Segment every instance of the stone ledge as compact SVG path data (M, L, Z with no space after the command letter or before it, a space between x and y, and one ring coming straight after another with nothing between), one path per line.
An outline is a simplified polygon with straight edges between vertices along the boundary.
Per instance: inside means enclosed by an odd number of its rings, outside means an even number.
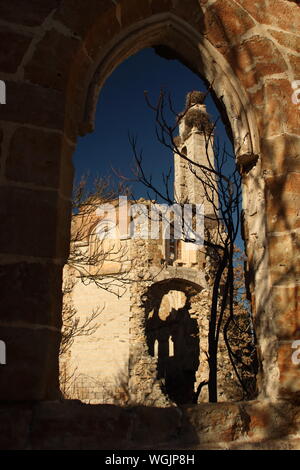
M287 402L279 402L273 403L261 402L206 404L182 407L158 408L138 406L129 408L122 408L112 405L86 405L77 400L45 402L7 404L3 402L0 406L0 449L56 450L94 449L111 450L164 449L180 449L185 450L212 449L300 449L300 408Z

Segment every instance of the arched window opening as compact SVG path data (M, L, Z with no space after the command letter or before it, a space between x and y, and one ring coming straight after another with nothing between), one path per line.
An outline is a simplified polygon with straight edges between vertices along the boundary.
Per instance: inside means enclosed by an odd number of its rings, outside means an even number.
M153 117L146 105L142 111L137 104L145 89L151 89L153 78L145 75L139 89L135 85L134 90L140 93L139 97L131 95L133 82L137 85L136 73L131 80L122 80L125 63L118 67L102 88L100 104L97 110L96 119L102 125L97 125L95 133L85 138L94 152L94 160L90 160L94 171L99 169L98 153L100 140L102 153L107 158L101 161L101 169L105 172L113 167L118 169L118 173L124 176L133 176L128 171L131 166L132 152L128 140L128 129L141 136L141 151L153 157L143 159L143 173L151 175L153 182L162 180L162 174L167 173L170 167L169 201L173 202L197 204L203 196L186 160L165 147L154 138L149 146L148 129L153 128ZM158 377L165 381L166 393L177 403L189 403L192 399L195 375L199 361L199 334L196 318L192 318L189 313L191 295L187 293L183 303L173 301L183 293L179 288L170 288L159 297L159 304L152 304L153 314L147 320L147 333L156 323L159 328L154 335L154 329L147 340L150 354L158 360ZM134 246L133 233L129 229L128 240L131 244L129 251L131 258L129 262L139 267L132 277L136 282L157 273L157 266L170 269L170 276L179 268L196 268L194 272L187 273L186 279L194 279L199 265L198 254L188 249L186 239L176 236L174 222L170 222L170 234L161 241L161 230L159 234L160 238L148 244L139 239ZM196 97L194 112L184 118L176 130L176 136L181 154L196 161L205 159L205 144L203 138L203 126L209 126L208 110L216 121L218 113L209 94L205 105L198 100L205 94L202 90L188 93L192 90L206 89L204 84L183 67L187 73L185 87L180 87L184 80L180 79L174 84L173 80L168 80L170 91L174 99L174 108L182 112L184 95ZM103 220L90 237L90 245L99 246L103 254L103 274L111 276L119 274L122 263L115 263L119 256L120 236L108 220ZM139 299L131 297L127 302L109 300L108 308L112 316L120 313L124 320L123 331L127 331L125 340L128 356L133 339L143 333L140 321L135 321L135 316L139 316ZM155 71L154 64L158 58L149 48L127 59L136 65L139 55L146 67L139 67L139 71L148 67ZM86 169L88 151L84 151L78 145L75 157L75 164L78 175ZM100 353L102 364L105 360L105 354L113 355L117 352L116 339L122 335L119 331L110 333L109 340L110 346ZM134 193L133 202L138 202L140 198L145 207L150 203L152 194L144 187L142 192L134 182ZM90 299L82 301L81 296L79 314L83 311L84 302L90 303ZM139 359L142 368L148 362L142 355ZM168 67L176 69L180 63L174 62L168 63ZM129 213L124 219L139 221ZM107 283L112 282L104 276L100 281L100 288L103 281ZM112 79L116 85L109 90L108 84ZM85 368L87 363L82 361L80 367ZM222 127L220 132L225 138L225 131ZM130 155L130 160L125 158L125 154ZM79 371L88 374L88 369ZM164 194L166 188L160 188ZM128 283L124 290L129 290ZM124 84L120 90L119 83Z
M157 339L155 339L154 344L154 357L157 358L158 358L159 350L159 343Z
M169 357L173 357L174 355L174 344L173 340L171 336L169 336L169 341L168 339L169 345Z
M178 404L192 403L194 395L195 375L199 365L199 330L197 320L191 316L190 312L191 308L191 298L189 294L177 289L177 285L170 280L166 289L160 292L161 286L159 282L151 287L151 294L154 304L153 315L147 315L146 326L146 336L149 349L149 353L155 357L157 361L157 377L163 385L163 390L169 397L173 401Z

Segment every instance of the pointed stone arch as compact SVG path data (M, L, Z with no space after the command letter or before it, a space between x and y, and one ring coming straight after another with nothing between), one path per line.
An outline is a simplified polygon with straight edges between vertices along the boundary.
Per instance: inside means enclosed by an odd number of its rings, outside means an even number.
M212 86L217 105L223 107L223 117L230 123L232 136L236 155L259 153L259 145L258 132L255 117L248 97L243 85L235 74L230 65L216 47L184 20L170 12L165 12L140 21L123 30L111 40L97 57L97 66L94 64L84 101L82 118L79 124L79 132L83 134L93 130L96 106L101 88L114 69L130 56L147 47L155 47L159 50L164 50L182 62Z
M6 86L6 104L1 106L2 121L1 190L5 229L1 234L2 269L8 282L3 283L3 339L8 343L10 362L3 370L3 384L0 395L3 399L36 400L57 396L57 358L59 343L61 292L60 284L62 268L68 254L70 207L69 201L73 176L71 158L77 136L92 129L93 110L98 91L115 67L132 54L145 47L155 46L162 55L173 55L210 82L215 78L213 88L220 110L228 116L236 153L244 173L245 238L247 242L249 263L248 274L258 331L258 338L264 372L260 386L268 398L276 399L280 394L294 394L300 388L299 371L290 359L293 340L299 336L299 263L295 258L295 248L299 249L297 230L299 217L294 205L299 195L299 109L291 100L293 90L291 83L299 78L299 54L296 41L300 25L299 9L296 3L283 0L263 0L258 10L252 0L192 0L188 2L173 0L100 0L87 2L80 0L76 2L52 0L48 2L37 2L38 7L16 8L12 2L1 13L1 20L9 26L8 43L15 37L15 52L3 63L3 76ZM16 288L14 279L19 279L21 287ZM40 301L32 302L33 293ZM24 362L34 364L29 370Z

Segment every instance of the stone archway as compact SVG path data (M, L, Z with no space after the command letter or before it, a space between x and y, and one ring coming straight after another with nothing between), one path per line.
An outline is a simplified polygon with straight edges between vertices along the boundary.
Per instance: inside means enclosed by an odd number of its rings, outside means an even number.
M168 279L152 284L144 294L145 334L149 354L156 359L157 365L156 377L161 384L162 391L168 396L171 401L178 404L193 403L196 378L196 372L198 371L200 355L200 342L199 323L201 319L192 314L193 310L193 298L201 291L201 287L186 280L178 279Z
M91 2L87 9L86 2L54 1L37 3L37 8L14 8L14 4L8 4L1 13L9 44L13 36L14 53L3 62L2 77L6 82L7 104L1 106L1 200L6 230L1 232L3 289L2 339L6 342L8 362L3 371L3 386L0 390L1 399L34 400L55 397L58 386L57 358L61 321L61 272L68 253L68 237L72 175L71 157L78 134L91 130L94 100L105 79L121 61L143 47L156 46L163 55L172 52L188 66L211 82L220 108L230 123L236 154L244 175L244 195L245 233L249 262L248 273L262 366L260 388L263 395L272 400L298 392L300 384L298 367L290 361L293 340L299 337L300 326L298 301L299 263L294 251L299 249L297 203L299 195L299 109L292 104L291 80L298 79L299 59L295 40L300 21L296 3L283 0L263 0L259 11L251 0L225 1L193 0L187 5L175 0L132 0Z

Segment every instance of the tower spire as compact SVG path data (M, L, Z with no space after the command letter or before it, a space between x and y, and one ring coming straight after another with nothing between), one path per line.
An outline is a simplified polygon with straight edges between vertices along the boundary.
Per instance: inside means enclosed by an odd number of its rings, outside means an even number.
M176 139L176 144L182 154L187 156L190 161L207 166L209 166L209 161L214 168L213 137L213 124L207 111L204 103L205 93L198 91L190 91L186 97L186 105L179 123L179 135ZM174 152L174 166L175 170L174 193L175 198L178 203L190 203L199 204L203 203L206 215L213 213L212 207L205 194L205 189L202 182L197 177L197 175L203 179L205 175L196 165L192 165L182 157Z

